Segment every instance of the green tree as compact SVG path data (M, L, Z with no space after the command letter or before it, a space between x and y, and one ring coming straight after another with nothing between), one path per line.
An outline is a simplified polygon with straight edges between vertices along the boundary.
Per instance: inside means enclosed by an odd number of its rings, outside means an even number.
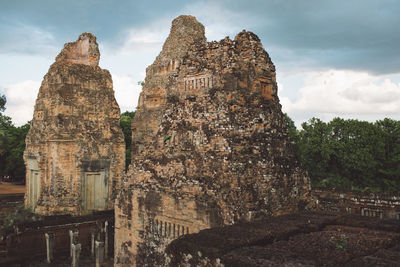
M366 187L375 188L380 187L376 182L377 170L379 166L379 159L383 153L384 143L379 130L373 123L355 120L346 120L339 118L334 118L329 124L331 131L331 137L330 144L332 152L331 161L329 168L329 172L335 172L336 176L342 180L347 182L347 187L351 187L366 188Z
M379 160L379 164L380 162L378 173L380 185L386 190L390 191L394 191L400 194L400 121L396 121L388 118L384 118L386 119L378 121L374 124L380 129L380 134L384 141L384 150Z
M318 184L327 178L328 171L329 167L330 157L332 153L330 145L329 146L330 130L329 125L317 118L313 118L306 122L302 123L302 129L299 133L298 149L299 157L303 167L307 170L310 176L312 184Z
M297 132L298 147L297 152L304 169L308 171L313 185L363 190L400 192L400 122L388 119L373 123L362 121L337 118L328 123L323 122L319 119L313 118L307 122L302 124L302 129Z
M25 139L30 127L29 122L19 127L15 127L13 126L9 128L8 134L7 139L8 137L8 155L6 161L5 172L9 174L13 177L21 177L25 176L25 167L23 158L23 154L25 149Z
M4 95L0 96L0 175L9 175L14 178L19 177L25 177L25 167L23 159L23 153L25 149L25 139L30 127L29 123L19 127L15 127L12 123L11 118L2 114L1 112L5 110L6 99Z
M132 138L131 121L134 117L135 116L135 112L131 112L127 111L123 113L122 112L120 119L120 126L122 129L126 146L126 161L125 170L126 168L127 170L131 160L131 150Z
M284 114L284 122L288 131L289 138L295 152L296 156L299 156L298 147L300 136L299 138L299 133L297 129L293 120L285 113Z
M0 114L5 110L6 98L4 95L0 95Z
M9 128L12 127L11 118L2 114L2 113L5 109L6 102L6 98L4 95L0 95L0 175L6 175L5 170L6 162L8 147L8 139L7 139Z

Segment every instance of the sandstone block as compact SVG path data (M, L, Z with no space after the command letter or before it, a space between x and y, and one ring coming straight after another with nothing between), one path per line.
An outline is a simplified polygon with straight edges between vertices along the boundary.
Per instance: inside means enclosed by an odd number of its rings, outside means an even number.
M132 163L124 182L124 186L116 202L116 265L133 264L144 265L155 259L160 259L155 265L163 265L163 246L178 236L165 235L165 228L169 234L169 224L188 225L191 233L219 225L232 224L241 219L251 220L260 215L277 215L295 212L309 200L309 179L295 158L284 122L284 118L277 94L275 67L257 35L243 30L233 40L226 38L218 42L206 42L204 27L192 16L180 16L173 21L170 33L159 55L151 66L147 68L145 82L141 93L137 112L132 122ZM157 220L158 232L150 231ZM146 196L158 196L147 202ZM149 262L142 262L146 258Z
M125 152L123 135L119 125L120 110L114 96L111 76L109 72L100 68L98 64L100 55L95 36L89 33L82 33L76 42L67 43L50 68L43 80L36 100L34 112L30 130L26 138L26 149L24 155L27 171L27 188L25 200L25 205L32 208L35 212L48 215L53 214L82 214L97 210L112 209L115 192L118 187L124 168Z

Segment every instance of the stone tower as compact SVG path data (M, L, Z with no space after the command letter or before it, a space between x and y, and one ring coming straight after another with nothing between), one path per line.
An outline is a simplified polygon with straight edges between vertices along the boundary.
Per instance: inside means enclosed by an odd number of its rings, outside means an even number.
M193 16L180 16L173 21L170 33L161 52L152 65L147 68L145 81L135 117L132 122L132 162L116 203L116 238L115 261L116 266L164 264L162 251L166 244L181 235L224 224L232 224L241 219L251 220L262 214L273 215L295 212L307 201L310 189L309 179L296 160L292 150L277 93L275 68L257 35L243 30L233 40L226 38L218 42L207 42L204 33L204 28Z
M100 55L95 36L89 33L82 33L76 42L67 43L50 68L41 85L36 102L30 130L26 138L26 149L24 155L27 172L27 188L25 196L25 205L31 208L37 213L49 215L56 214L84 214L96 210L112 209L115 191L118 187L124 170L125 152L123 135L119 125L120 110L114 96L111 74L98 66Z

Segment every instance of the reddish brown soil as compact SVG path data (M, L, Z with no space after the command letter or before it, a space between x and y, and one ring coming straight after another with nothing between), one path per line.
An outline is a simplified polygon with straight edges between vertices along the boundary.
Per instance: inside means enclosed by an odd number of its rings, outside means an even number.
M12 183L2 182L0 182L0 194L16 194L25 193L25 185L16 185Z

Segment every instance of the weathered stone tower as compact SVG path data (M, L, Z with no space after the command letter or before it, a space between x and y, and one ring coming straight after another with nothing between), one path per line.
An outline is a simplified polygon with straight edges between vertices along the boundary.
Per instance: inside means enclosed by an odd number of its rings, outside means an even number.
M119 126L120 109L114 97L111 75L107 70L103 70L98 66L100 55L95 36L89 33L82 33L76 42L66 44L45 76L39 91L35 106L31 127L26 139L26 149L24 155L27 172L27 188L25 196L25 205L42 214L83 214L96 210L113 209L114 193L120 182L124 169L125 154L123 134Z
M132 148L132 163L123 183L116 205L115 266L159 266L165 264L162 251L166 244L183 234L197 232L202 229L235 222L240 219L250 220L261 214L275 215L294 212L309 198L309 179L294 157L277 94L277 84L275 78L275 68L257 36L250 32L242 31L232 41L228 37L218 42L207 42L204 33L204 28L193 16L180 16L172 22L171 32L155 62L147 68L145 82L135 117L132 122L133 143Z

